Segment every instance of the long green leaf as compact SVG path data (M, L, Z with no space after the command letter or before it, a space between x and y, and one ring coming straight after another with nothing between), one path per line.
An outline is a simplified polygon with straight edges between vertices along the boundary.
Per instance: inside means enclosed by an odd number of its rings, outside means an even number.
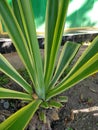
M75 65L68 74L63 80L61 83L60 83L50 92L48 92L52 94L48 94L47 98L48 96L52 97L53 95L57 95L57 94L62 92L71 87L73 86L71 85L73 85L87 77L92 74L96 72L98 72L98 64L97 66L98 62L98 37L96 37L84 52ZM75 83L75 81L74 77L75 79L77 76L77 80ZM78 78L82 75L81 79ZM85 73L85 75L82 74ZM88 74L87 72L88 69ZM72 78L72 83L71 81ZM92 67L93 65L93 69ZM73 84L70 84L71 83Z
M67 68L75 56L79 49L81 45L82 44L79 44L71 42L66 42L64 46L60 55L60 57L57 65L56 70L54 74L53 78L50 84L50 87L53 86L63 73Z
M13 67L6 59L3 55L0 54L0 71L4 72L6 75L7 75L17 83L24 89L29 93L32 94L33 91L31 87L22 77Z
M48 0L47 3L46 17L45 30L45 61L44 70L45 76L46 78L48 67L49 67L48 64L49 66L49 61L51 57L50 56L52 45L54 34L56 24L57 20L58 12L59 1L57 0Z
M16 90L11 90L0 87L0 99L19 99L27 101L31 101L33 99L32 96L32 95L21 92L15 91Z
M23 25L22 20L19 9L18 2L17 0L12 0L12 4L14 13L17 19L18 23L20 26L23 33L24 33L24 29ZM26 36L25 33L24 36Z
M3 22L6 28L8 33L10 36L17 51L25 66L29 74L31 79L32 79L33 84L35 85L36 78L34 74L34 69L32 65L32 61L29 51L26 40L17 21L11 8L6 1L7 0L0 0L0 15Z
M26 106L17 111L16 113L11 116L6 120L2 123L0 125L0 130L24 130L24 129L31 119L34 114L38 108L41 102L41 100L36 100L38 101L33 101Z
M49 106L53 108L54 107L55 108L59 108L63 107L62 103L59 102L54 100L50 100L49 105Z
M48 66L46 71L45 80L46 87L48 87L50 81L52 77L56 61L56 59L59 49L62 37L64 27L66 15L67 13L67 11L69 0L60 0L59 3L58 11L58 15L55 28L54 35L53 39L51 45L52 43L52 46L50 54L50 59L46 59L50 61L49 62L47 66ZM51 9L51 5L49 8ZM46 42L45 44L47 44ZM56 0L55 1L56 3Z
M98 72L98 53L96 54L91 58L83 65L81 66L83 67L81 67L72 75L66 80L64 81L66 82L62 81L64 82L56 86L57 87L53 89L48 93L47 94L47 100L48 100L52 97L57 95L63 92L71 87L80 81L84 79L93 74Z
M36 83L35 90L41 98L45 99L45 92L44 88L45 90L44 83L43 70L42 65L41 56L38 44L38 42L36 34L36 30L35 26L33 13L32 10L33 10L31 4L32 6L31 1L32 0L20 0L22 1L18 1L18 3L22 19L22 20L24 27L25 32L28 43L29 50L32 58L34 69L35 70L34 75L36 75Z
M81 67L87 62L88 62L88 60L92 58L94 55L98 53L98 35L92 42L90 45L90 47L89 45L85 51L84 51L82 55L79 59L75 65L69 73L65 78L64 80L68 79L72 74L73 74ZM63 81L62 80L62 82L63 82Z

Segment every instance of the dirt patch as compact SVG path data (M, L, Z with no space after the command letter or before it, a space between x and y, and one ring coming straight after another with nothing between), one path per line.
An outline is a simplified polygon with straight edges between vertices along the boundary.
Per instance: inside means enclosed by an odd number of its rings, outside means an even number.
M67 91L62 95L64 95L68 96L68 101L65 105L60 111L59 114L60 120L59 120L52 122L53 130L98 130L98 74L96 74L82 81L72 88Z

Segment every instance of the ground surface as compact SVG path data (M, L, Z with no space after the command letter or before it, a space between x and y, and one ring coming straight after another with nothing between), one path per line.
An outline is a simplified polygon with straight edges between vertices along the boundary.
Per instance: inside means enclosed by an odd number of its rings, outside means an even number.
M63 108L59 111L60 120L53 122L54 128L53 126L53 130L98 130L98 74L95 75L88 78L83 81L82 81L74 87L70 89L66 92L65 91L64 95L68 96L68 101Z

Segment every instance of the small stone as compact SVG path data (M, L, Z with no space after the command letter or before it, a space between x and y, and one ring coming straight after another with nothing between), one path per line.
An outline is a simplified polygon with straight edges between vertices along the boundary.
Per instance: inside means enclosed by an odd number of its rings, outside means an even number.
M98 80L95 80L94 83L97 84L98 84Z
M52 112L51 116L52 120L57 121L55 120L59 120L59 116L57 111L55 110L53 111Z
M7 109L9 108L9 102L7 100L6 102L4 102L3 106L6 110Z
M4 121L5 120L5 116L4 115L0 115L0 123Z
M36 126L31 126L30 125L29 130L35 130L36 128Z
M2 98L0 102L3 103L4 103L5 100L3 99Z

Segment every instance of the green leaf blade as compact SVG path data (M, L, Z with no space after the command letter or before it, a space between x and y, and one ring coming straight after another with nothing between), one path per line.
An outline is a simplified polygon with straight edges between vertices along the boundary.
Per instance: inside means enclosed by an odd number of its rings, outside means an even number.
M95 55L98 53L98 35L91 43L83 53L73 68L69 73L67 76L68 77L65 77L66 80L69 76L70 78L70 75L74 74L81 66L82 68L82 64L83 65L87 62Z
M44 123L48 122L46 120L46 113L44 111L40 111L42 112L39 112L39 117L40 121L42 121Z
M32 60L33 65L36 77L36 78L35 82L37 87L35 87L35 91L37 92L40 97L45 98L45 92L44 88L45 90L44 83L43 70L42 65L41 56L40 52L37 38L36 34L36 30L35 26L33 13L32 10L31 1L23 0L25 1L18 1L18 3L22 19L22 21L23 23L26 36L26 37L28 44L29 49Z
M29 95L25 93L16 91L15 90L11 90L4 88L0 87L0 99L18 99L27 101L31 101L33 99L32 96L33 95Z
M32 94L33 91L31 87L22 77L13 67L6 59L3 55L0 54L0 71L4 72L6 75L7 75L17 83L25 90L29 93Z
M59 108L63 107L62 103L59 102L54 100L50 100L49 105L52 109L53 107L58 109Z
M20 3L22 2L22 7L30 7L27 10L24 8L26 16L29 16L26 18L24 20L22 16L22 18L26 24L22 26L24 26L24 30L26 30L26 32L21 32L23 31L20 27L18 22L12 10L9 6L7 2L3 0L0 0L0 15L3 22L10 36L17 51L27 70L34 85L35 90L39 97L45 99L44 86L44 80L42 66L41 58L40 53L38 46L38 42L36 36L36 32L34 24L34 20L31 12L32 12L30 2L31 1L24 0L24 1L18 1L18 3L21 2ZM27 21L28 19L30 22L29 24ZM28 42L29 41L30 46L28 46ZM26 34L26 39L24 34L24 33ZM27 39L30 39L28 41L27 40ZM32 55L33 52L33 57ZM32 48L32 52L31 50ZM28 26L25 26L26 25Z
M44 70L45 76L46 78L46 74L48 69L49 61L51 57L50 56L52 45L54 34L56 24L57 20L58 12L58 4L59 4L58 0L53 0L55 1L51 0L48 0L47 3L46 17L45 32L45 63Z
M61 93L70 88L74 85L81 81L82 80L93 74L98 72L98 53L92 57L88 62L83 65L81 66L83 67L81 67L72 75L67 79L59 84L47 94L47 100L48 100L54 96L55 96Z
M8 4L7 1L3 0L0 0L0 15L3 22L6 28L8 33L11 38L16 49L23 63L27 70L34 85L35 85L36 78L34 74L34 69L32 65L32 61L31 58L27 44L26 40L18 23L16 17L15 17L13 12L11 8Z
M23 25L22 20L19 9L18 2L17 0L12 0L12 4L14 13L19 24L23 33L24 33L24 36L26 36L24 32L24 28Z
M91 75L97 72L98 72L98 37L96 37L87 49L86 49L77 62L65 78L53 89L47 94L47 99L51 98L52 97L61 93L74 85L85 78L86 78Z
M65 22L65 18L66 18L67 11L69 0L62 0L60 2L59 0L58 15L57 19L55 29L53 36L54 36L52 42L52 46L50 54L50 59L46 59L49 60L48 66L46 72L45 79L45 83L47 88L50 86L48 85L52 77L54 69L56 62L57 55L60 47L62 36ZM47 44L46 42L45 44ZM51 6L50 7L51 9Z
M63 73L68 67L75 56L79 49L81 45L82 44L79 44L71 42L66 42L64 46L60 55L59 59L55 72L52 80L50 84L50 89L51 87L52 86L53 86Z
M30 120L38 108L41 102L41 100L37 100L33 101L26 106L17 111L17 112L8 118L7 120L0 124L0 130L5 130L3 129L10 130L23 130L27 125Z

